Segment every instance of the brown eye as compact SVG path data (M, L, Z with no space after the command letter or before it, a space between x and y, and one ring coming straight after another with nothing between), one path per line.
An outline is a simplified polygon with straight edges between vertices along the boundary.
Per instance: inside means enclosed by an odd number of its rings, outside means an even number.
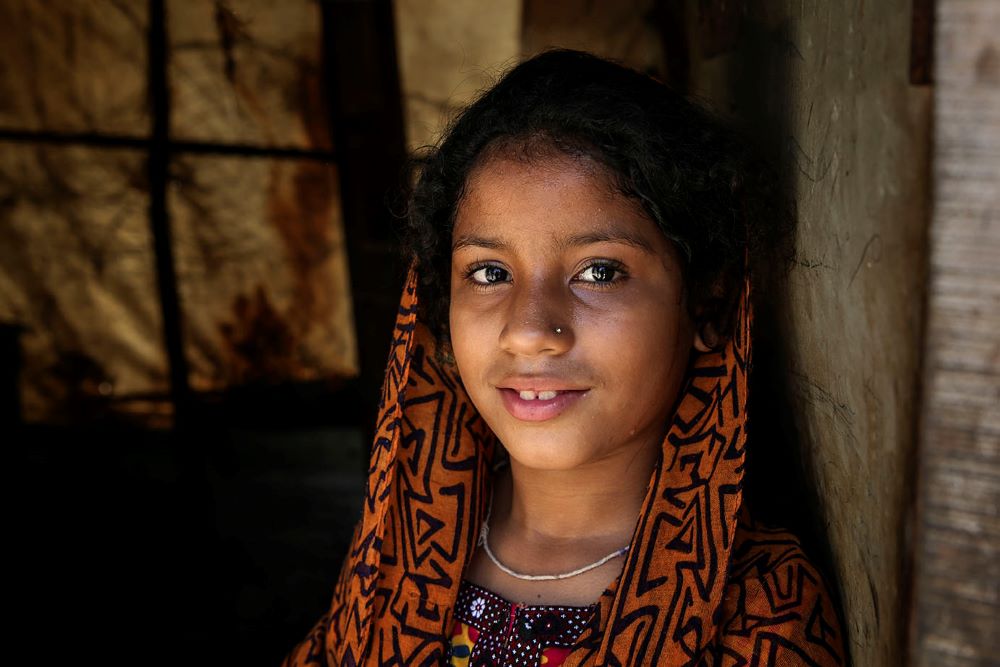
M480 285L490 285L509 281L510 275L508 271L497 265L486 265L474 269L469 275L470 280Z
M581 281L598 285L610 285L620 280L624 275L624 271L618 266L614 264L606 262L599 262L590 265L577 274L577 279Z

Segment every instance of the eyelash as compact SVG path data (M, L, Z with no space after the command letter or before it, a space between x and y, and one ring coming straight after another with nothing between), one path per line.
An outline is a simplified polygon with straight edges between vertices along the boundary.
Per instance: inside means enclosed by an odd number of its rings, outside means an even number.
M590 287L598 289L611 289L617 287L629 277L623 264L614 260L601 259L589 261L574 277L574 281L585 283ZM492 267L498 268L510 275L509 271L499 264L492 262L479 262L469 267L465 272L465 280L474 288L483 291L489 291L509 281L490 283L484 283L473 279L474 275L481 270ZM615 272L615 278L606 282L576 280L576 276L596 267L607 267Z

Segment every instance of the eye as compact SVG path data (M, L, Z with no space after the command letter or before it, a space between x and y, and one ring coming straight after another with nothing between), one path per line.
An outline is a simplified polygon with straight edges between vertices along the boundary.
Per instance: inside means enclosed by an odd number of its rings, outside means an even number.
M609 286L621 281L626 275L622 267L618 263L607 261L601 261L590 264L577 274L576 279L583 282L601 286Z
M510 281L510 273L505 269L499 266L490 264L475 267L467 273L467 278L472 282L480 286L488 286Z

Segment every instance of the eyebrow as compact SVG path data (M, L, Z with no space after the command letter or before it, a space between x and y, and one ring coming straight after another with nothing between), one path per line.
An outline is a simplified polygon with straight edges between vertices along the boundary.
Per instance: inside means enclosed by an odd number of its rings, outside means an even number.
M503 240L473 235L463 235L454 240L452 247L452 253L462 248L469 247L480 247L495 250L510 250L510 244Z
M561 246L566 247L579 247L597 243L619 243L637 248L654 255L656 251L646 239L626 231L614 230L601 231L584 233L571 236ZM463 235L454 240L452 247L452 252L467 247L479 247L494 250L507 250L511 249L511 244L502 239L472 235Z
M626 231L616 230L604 230L600 231L585 233L571 236L564 245L568 247L576 247L605 242L610 243L618 243L628 245L645 251L651 254L655 254L655 251L651 244L644 238Z

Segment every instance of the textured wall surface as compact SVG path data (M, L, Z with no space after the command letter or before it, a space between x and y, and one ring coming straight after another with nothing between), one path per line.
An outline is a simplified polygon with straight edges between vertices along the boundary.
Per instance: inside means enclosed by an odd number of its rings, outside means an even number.
M192 389L210 391L256 381L316 380L333 376L348 377L357 373L357 348L354 333L336 167L312 161L189 156L176 159L170 196L175 254L185 329L185 343Z
M21 377L23 417L30 421L72 419L85 415L92 404L117 396L166 393L167 389L167 361L162 339L151 236L146 218L148 196L142 177L145 162L140 152L76 147L40 147L17 144L0 149L0 321L14 322L26 328L21 337L24 361Z
M527 54L533 54L550 47L570 48L584 50L621 61L641 71L662 75L663 59L660 34L654 20L654 0L524 0L524 11L522 51Z
M919 379L925 231L928 190L926 175L930 90L909 87L909 2L897 1L848 7L794 4L789 11L788 150L793 152L799 170L795 178L800 209L796 254L788 280L788 299L783 330L789 343L789 377L796 399L793 406L808 464L815 475L844 604L851 653L858 666L900 664L906 614L904 525L912 492L917 384Z
M94 0L89 2L41 3L30 0L6 0L0 4L0 92L0 127L7 128L80 132L88 131L140 135L148 131L150 119L146 102L146 32L148 28L147 3Z
M620 60L640 70L659 73L663 70L660 37L652 16L654 0L600 1L575 0L541 1L529 0L482 3L433 0L394 0L399 65L405 106L408 145L412 149L433 143L456 111L463 107L523 56L551 47L582 49Z
M931 226L930 281L917 533L918 539L913 636L913 664L920 667L996 665L1000 657L1000 446L1000 184L1000 6L990 1L941 0L938 5L936 42L934 208Z
M693 59L693 91L767 132L787 170L798 208L794 249L791 258L775 257L775 276L761 286L769 329L760 343L773 356L768 362L784 396L775 396L773 411L793 447L786 455L800 458L814 539L814 554L826 562L838 582L844 611L848 644L856 666L902 665L906 626L911 545L906 530L913 493L928 206L930 87L910 86L911 1L895 0L882 3L774 3L751 11L735 35L726 23L699 20L702 48L719 55ZM761 457L786 456L758 450Z
M216 390L253 381L301 381L356 374L358 365L337 168L316 161L185 156L175 159L169 200L191 385L194 390ZM322 93L322 23L318 4L309 0L234 0L220 5L172 0L166 4L171 48L170 73L173 96L170 127L176 139L322 150L331 149L331 124Z
M785 331L790 344L790 377L795 393L796 418L822 503L836 571L842 590L851 653L857 666L901 665L907 601L905 570L909 550L904 531L912 495L921 340L928 185L926 178L930 89L909 87L909 2L899 0L842 8L821 2L802 16L792 16L790 148L798 152L799 232L795 259L789 278Z
M322 25L318 3L308 0L230 0L223 4L182 0L167 0L167 12L171 44L172 132L179 139L222 141L263 146L289 146L322 149L331 149L330 126L322 95L321 40Z
M451 0L393 0L400 76L405 110L407 143L411 149L434 143L453 112L468 103L480 91L490 86L507 66L514 64L520 52L521 20L521 2L517 0L502 0L486 3L458 2Z

